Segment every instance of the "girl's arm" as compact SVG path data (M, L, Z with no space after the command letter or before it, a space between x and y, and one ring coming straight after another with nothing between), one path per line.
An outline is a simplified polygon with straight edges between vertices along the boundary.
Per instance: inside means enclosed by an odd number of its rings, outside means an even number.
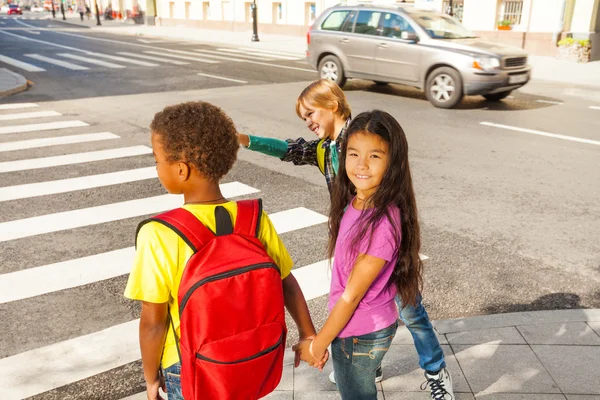
M139 330L139 338L144 376L146 382L149 399L160 399L157 388L161 387L166 392L160 372L160 363L163 351L168 324L168 303L157 304L157 303L142 302L141 316Z
M385 265L387 261L383 259L366 254L360 254L353 268L342 296L337 301L323 327L312 343L311 348L312 355L317 359L321 359L325 353L326 349L346 325L351 318L358 305L371 285L377 277Z
M285 140L249 135L238 133L238 140L240 144L250 150L259 152L268 155L277 157L283 161L294 163L296 165L318 165L317 158L317 147L319 140L307 141L302 138Z

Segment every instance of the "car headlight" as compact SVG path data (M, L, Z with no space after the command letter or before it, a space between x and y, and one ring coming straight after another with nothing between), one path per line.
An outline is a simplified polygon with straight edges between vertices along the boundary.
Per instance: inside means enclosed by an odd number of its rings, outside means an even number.
M478 57L474 59L473 64L473 68L483 70L491 70L496 69L500 67L500 61L498 58L492 57Z

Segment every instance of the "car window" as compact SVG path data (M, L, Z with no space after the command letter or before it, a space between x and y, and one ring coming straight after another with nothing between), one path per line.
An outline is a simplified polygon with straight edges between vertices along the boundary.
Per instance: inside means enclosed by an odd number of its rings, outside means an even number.
M357 14L359 14L355 11L353 11L347 16L346 21L343 26L342 29L343 32L348 32L352 33L353 29Z
M325 20L321 26L321 30L326 30L339 31L344 21L349 13L348 9L343 11L335 11L330 14Z
M359 11L357 19L355 25L354 29L354 33L372 35L377 35L377 30L379 23L380 18L382 14L381 12L373 11Z
M402 31L403 32L417 33L410 25L404 18L397 14L390 13L386 13L383 18L383 31L382 36L393 38L401 38Z

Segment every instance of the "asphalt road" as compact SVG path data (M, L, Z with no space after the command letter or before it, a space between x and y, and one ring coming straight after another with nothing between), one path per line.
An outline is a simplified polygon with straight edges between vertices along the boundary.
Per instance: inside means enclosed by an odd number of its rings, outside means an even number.
M284 67L308 69L302 60L273 59L261 54L229 52L236 61L203 57L208 54L226 57L222 48L181 42L145 43L131 37L84 32L44 21L21 20L35 29L10 21L0 27L0 54L45 69L37 72L21 70L0 61L0 65L19 72L35 83L31 90L2 100L0 107L0 255L0 285L13 279L21 285L41 287L32 297L16 298L21 290L6 291L0 303L0 319L3 323L0 345L0 372L13 380L17 361L24 356L34 364L46 356L40 349L113 329L139 317L139 307L121 297L127 276L121 274L53 291L54 282L35 282L52 269L34 269L132 247L135 227L142 217L130 205L122 218L74 226L77 216L65 213L53 220L44 216L160 196L165 192L153 177L26 198L26 190L41 190L39 186L14 186L47 182L52 188L62 187L57 180L98 175L154 167L151 154L90 161L58 166L36 166L40 158L150 145L148 127L153 114L169 104L200 99L218 104L231 116L240 131L281 138L312 137L294 113L295 98L316 74ZM434 109L419 91L394 85L378 86L366 81L352 81L344 88L355 113L376 108L387 110L399 120L407 134L423 234L423 253L427 255L424 302L432 319L516 311L600 307L600 126L600 101L595 88L534 81L501 103L490 103L478 97L467 98L457 110ZM315 167L295 167L242 149L236 166L225 182L238 182L259 190L267 211L273 214L301 207L326 216L329 200L324 181ZM41 389L28 393L38 399L104 399L110 384L111 398L118 399L143 390L139 363L124 356L121 362L109 363L110 353L88 364L91 372L79 377L77 363L58 370L57 384L40 381ZM324 260L326 228L322 222L282 234L298 269ZM110 131L119 138L40 147L22 142L17 150L13 142ZM115 56L124 53L168 58L191 63L182 66L156 61L157 67L135 65L99 57L97 53ZM89 126L14 133L15 126L80 120ZM317 326L326 318L326 294L310 299L310 309ZM71 70L24 55L35 54L86 66L88 70ZM109 68L58 55L69 54L111 62L127 68ZM25 109L1 109L6 105L31 102L39 106ZM8 117L16 114L54 111L60 115ZM172 54L220 62L214 63L172 58ZM91 215L110 216L113 211L102 207ZM202 76L198 73L233 79L244 83ZM173 50L204 54L199 57ZM33 275L13 275L31 270ZM24 165L10 162L29 159Z

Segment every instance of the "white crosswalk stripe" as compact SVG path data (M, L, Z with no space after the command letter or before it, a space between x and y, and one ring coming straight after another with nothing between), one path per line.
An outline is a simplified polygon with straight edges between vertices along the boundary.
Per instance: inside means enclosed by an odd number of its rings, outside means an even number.
M182 55L163 52L155 51L144 51L144 53L157 55L179 59L194 61L203 63L214 64L219 63L218 61L212 60L207 60L202 58L196 57L186 56Z
M0 62L4 62L5 63L30 72L37 72L46 71L45 69L32 64L21 61L7 56L1 55L0 56Z
M10 110L24 108L34 108L39 107L37 104L33 103L15 103L11 104L8 104L0 105L0 110Z
M87 70L90 68L85 67L75 64L60 60L41 55L37 54L25 54L25 56L45 62L51 64L63 67L72 70Z
M23 119L39 118L48 117L60 116L63 114L53 111L41 111L37 112L30 112L10 114L0 114L0 121L16 120Z
M146 55L142 54L127 52L118 52L117 54L133 57L145 59L167 63L175 65L189 65L189 63L184 61L180 61L168 59L168 58L153 56Z
M76 60L87 63L105 67L110 68L116 69L123 68L127 68L124 66L104 61L92 59L90 58L72 54L68 53L58 53L59 56Z
M277 52L272 52L265 50L247 50L235 49L223 48L219 48L216 50L228 53L245 54L256 56L270 57L275 59L288 60L298 60L302 58L302 57L295 55L288 54Z
M123 323L111 322L104 330L83 330L91 333L76 337L71 335L55 341L47 341L37 338L23 338L32 343L45 343L40 348L24 347L22 351L0 358L0 371L3 399L21 399L36 395L86 379L93 380L99 374L140 360L138 333L139 319ZM22 266L0 275L0 305L7 306L39 301L40 296L61 296L65 293L100 282L107 282L121 277L130 271L134 250L130 242L92 253L74 255L57 262L32 264L26 259L22 259ZM123 221L155 214L182 205L182 196L166 194L116 201L102 205L93 205L94 197L70 197L76 202L70 211L48 210L43 215L18 217L0 222L0 243L9 245L10 241L32 238L32 242L46 240L46 236L79 228L92 228L102 224L116 224ZM112 160L116 163L125 157L148 156L152 150L146 146L119 147L120 137L110 132L90 133L72 131L89 125L82 121L58 121L63 125L33 124L0 127L0 134L23 133L23 140L0 143L0 154L52 146L62 146L106 140L116 144L111 149L0 162L0 173L32 170L30 176L35 177L38 172L53 167L69 165L76 174L78 166L97 161ZM22 205L40 196L49 196L105 187L120 189L138 181L156 182L156 170L150 159L136 158L148 166L84 176L80 176L0 187L0 211L5 202L19 200ZM327 224L327 217L307 208L293 206L268 214L278 234L292 234L303 229ZM330 282L329 261L320 261L315 263L295 268L293 272L308 300L328 294ZM228 198L257 194L262 188L235 181L221 185L222 194ZM69 129L68 135L40 138L24 136L47 129ZM23 103L0 109L8 110L38 107L32 103ZM16 118L11 116L28 113L4 113L7 122ZM126 399L131 400L144 399L145 394L141 393ZM0 266L4 256L0 251ZM158 57L172 57L160 53Z
M143 66L151 67L155 67L159 66L159 64L138 60L131 60L133 59L117 56L101 53L96 53L88 52L88 54L95 57L99 57L113 60L136 65Z

